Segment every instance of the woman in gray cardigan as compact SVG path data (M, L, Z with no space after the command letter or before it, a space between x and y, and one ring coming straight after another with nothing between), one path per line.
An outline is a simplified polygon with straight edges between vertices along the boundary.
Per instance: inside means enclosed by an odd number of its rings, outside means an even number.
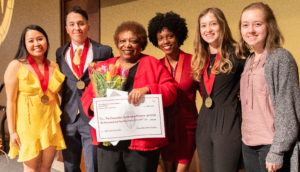
M280 47L283 41L283 37L280 32L275 18L273 12L267 4L261 3L253 3L244 8L240 20L240 29L241 39L240 44L242 51L247 52L250 48L254 51L247 60L244 71L241 78L240 94L242 106L242 140L243 142L242 149L245 167L248 172L261 172L266 171L270 172L279 171L286 171L299 172L299 151L300 145L299 141L300 107L300 95L298 69L295 61L293 57L288 51Z

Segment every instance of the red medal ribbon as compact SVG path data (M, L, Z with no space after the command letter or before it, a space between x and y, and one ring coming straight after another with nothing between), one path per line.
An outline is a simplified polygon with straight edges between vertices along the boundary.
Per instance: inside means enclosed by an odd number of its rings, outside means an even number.
M37 65L31 55L28 55L28 60L30 64L36 73L39 79L41 87L43 92L45 93L48 87L49 79L49 69L47 61L47 60L44 56L43 64L44 62L44 76L42 76L42 74L38 68Z
M207 68L208 68L210 60L210 56L209 55L204 71L203 76L204 84L206 91L209 97L211 94L214 83L215 79L215 73L211 72L210 75L209 79L208 77ZM218 53L215 61L213 66L211 70L213 69L215 65L218 61L220 57L219 53Z
M179 84L180 82L183 68L184 54L181 50L180 53L179 57L178 62L175 69L175 81ZM165 58L165 63L168 70L171 74L173 73L172 68L166 56Z
M74 53L72 44L71 42L70 49L70 56L73 70L79 79L82 75L84 70L84 66L86 61L89 45L89 39L87 38L85 42L81 57L80 62L80 63L79 67L75 65L73 61L74 55Z

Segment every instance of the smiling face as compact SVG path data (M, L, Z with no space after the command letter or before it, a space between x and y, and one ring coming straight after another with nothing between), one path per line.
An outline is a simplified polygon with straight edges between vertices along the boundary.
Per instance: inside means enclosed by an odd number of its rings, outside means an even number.
M66 30L71 39L74 44L78 46L84 43L88 36L88 33L90 26L87 21L81 14L72 12L68 14L66 20Z
M43 57L45 53L46 52L48 47L46 37L40 32L36 30L28 30L25 35L25 45L28 52L31 56L36 57Z
M252 46L254 50L258 49L262 49L265 47L265 43L267 35L267 26L264 15L263 11L259 9L250 9L245 11L244 11L241 18L241 34L243 39L248 45Z
M220 25L217 20L217 19L213 13L209 12L207 14L200 18L200 32L202 39L210 45L210 46L217 47L219 43L219 38L221 33L220 32Z
M158 46L165 54L170 56L171 55L176 54L179 50L178 42L176 37L175 34L166 28L163 28L161 32L157 32L157 36Z
M118 45L118 47L120 55L120 58L128 62L135 62L139 59L142 49L138 39L136 35L131 31L124 31L119 34Z

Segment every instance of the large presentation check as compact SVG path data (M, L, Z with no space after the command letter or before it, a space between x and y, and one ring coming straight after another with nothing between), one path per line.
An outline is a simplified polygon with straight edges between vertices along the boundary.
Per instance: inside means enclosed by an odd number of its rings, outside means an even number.
M126 140L142 138L158 138L165 137L164 117L163 113L162 98L160 94L153 94L149 95L145 95L138 107L128 103L128 96L127 96L96 98L93 99L94 109L95 114L94 118L95 122L95 128L97 132L97 140L101 142L113 141L118 140Z

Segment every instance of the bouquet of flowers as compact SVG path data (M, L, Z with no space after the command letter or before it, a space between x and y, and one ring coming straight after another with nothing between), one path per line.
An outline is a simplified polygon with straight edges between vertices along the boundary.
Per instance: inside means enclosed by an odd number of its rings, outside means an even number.
M122 89L125 84L127 78L128 72L128 70L122 69L120 65L108 64L104 62L100 62L94 63L90 63L88 68L90 77L94 90L95 94L96 92L96 97L103 97L107 96L106 93L107 88L122 90ZM107 146L111 145L110 141L101 143L105 146Z
M91 63L90 63L88 68L89 70L90 78L94 88L95 94L96 92L96 97L105 97L107 88L122 90L122 89L125 84L128 73L128 70L122 69L120 65L116 64L117 65L112 64L108 64L104 62L100 62L94 63L95 62Z

